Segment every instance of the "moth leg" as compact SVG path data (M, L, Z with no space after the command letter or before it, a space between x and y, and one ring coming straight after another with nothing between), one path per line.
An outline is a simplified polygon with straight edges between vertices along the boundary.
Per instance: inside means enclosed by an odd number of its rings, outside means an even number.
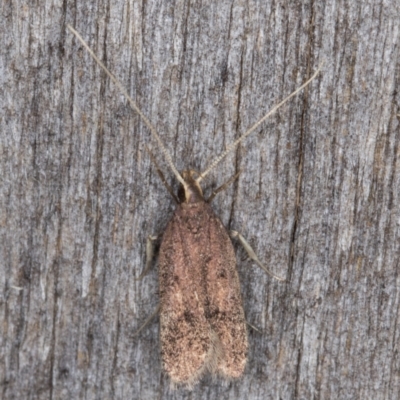
M147 274L150 269L152 265L152 262L154 258L155 246L154 242L157 240L157 236L153 236L149 235L147 239L146 244L146 262L145 267L143 271L138 278L134 279L137 280L141 280Z
M156 317L160 310L160 304L159 304L156 309L146 320L139 329L135 332L134 332L133 336L137 336L152 320L155 316Z
M224 190L226 190L227 187L237 179L242 171L240 169L239 172L228 180L228 181L223 184L215 190L213 192L210 197L205 201L208 203L210 203L216 195L220 192Z
M250 245L246 240L239 232L233 230L231 231L230 231L232 239L233 238L237 238L240 242L243 247L246 251L249 257L270 276L280 281L285 281L285 279L278 276L269 271L260 261L254 251Z
M262 333L260 329L259 329L255 326L250 323L251 322L246 321L246 324L252 329L261 334Z
M150 156L150 157L156 168L156 170L162 182L166 188L167 190L173 198L176 203L178 204L180 203L178 199L174 193L171 187L166 180L166 179L164 175L158 165L155 158L150 149L149 149L146 144L146 148Z

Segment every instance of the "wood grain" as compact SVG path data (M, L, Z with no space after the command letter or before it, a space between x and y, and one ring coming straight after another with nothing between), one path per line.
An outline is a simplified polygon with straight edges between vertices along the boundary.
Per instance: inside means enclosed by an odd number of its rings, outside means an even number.
M396 1L273 1L164 2L160 1L72 2L55 0L30 3L7 0L0 4L0 236L0 322L0 397L6 399L112 399L396 399L400 390L399 325L400 184L399 67L400 4ZM213 201L213 208L227 228L238 230L248 239L262 261L277 275L287 277L288 283L273 281L236 247L246 319L262 332L249 332L249 360L242 380L227 383L205 377L193 391L171 391L166 377L161 372L157 320L137 337L133 334L158 304L156 269L140 282L135 280L144 266L146 236L163 232L175 206L160 180L144 146L150 146L166 176L177 186L148 131L109 80L66 29L66 23L73 25L122 83L156 127L179 169L205 170L213 158L272 107L309 77L322 59L327 60L322 74L302 93L285 106L216 169L204 182L206 196L242 168L239 180Z

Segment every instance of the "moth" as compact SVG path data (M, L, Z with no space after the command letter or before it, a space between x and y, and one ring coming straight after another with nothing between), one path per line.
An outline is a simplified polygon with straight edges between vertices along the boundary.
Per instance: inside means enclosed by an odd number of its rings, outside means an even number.
M156 164L157 170L163 182L177 203L177 207L163 234L159 252L160 330L161 352L163 367L174 385L192 386L207 372L229 379L241 377L246 364L248 345L246 322L242 302L239 278L236 266L236 257L229 233L215 214L209 203L214 196L237 178L237 175L216 190L209 199L205 200L200 183L207 174L212 171L221 160L280 107L304 88L316 77L322 67L320 66L310 79L273 108L262 118L233 143L201 174L189 169L179 173L154 127L130 97L121 84L95 55L82 38L69 24L68 29L77 37L90 54L122 92L132 107L141 117L158 143L172 171L180 183L180 188L176 197ZM279 280L284 280L270 272L260 261L248 243L240 233L232 231L231 236L238 238L250 257L254 261L270 275ZM147 256L145 272L150 264L150 256ZM148 255L154 251L148 242ZM149 151L154 162L154 155Z

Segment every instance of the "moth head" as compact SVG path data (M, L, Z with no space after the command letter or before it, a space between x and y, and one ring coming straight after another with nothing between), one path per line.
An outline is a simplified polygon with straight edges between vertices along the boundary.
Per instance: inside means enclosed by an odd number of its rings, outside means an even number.
M198 183L196 179L199 175L196 171L192 170L186 170L182 172L182 177L185 181L185 185L180 185L178 192L178 197L181 203L195 203L204 201L203 193L199 183Z

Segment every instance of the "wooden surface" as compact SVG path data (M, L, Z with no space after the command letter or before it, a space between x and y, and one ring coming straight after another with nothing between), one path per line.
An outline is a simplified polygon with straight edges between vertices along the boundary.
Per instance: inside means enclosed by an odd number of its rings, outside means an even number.
M165 2L161 1L73 2L55 0L30 3L7 0L0 3L0 147L1 294L0 307L0 398L12 399L396 399L400 390L399 320L400 316L400 206L399 55L400 17L398 1L265 1ZM169 181L178 186L150 133L110 81L66 29L67 22L74 26L120 80L156 127L178 168L205 169L223 149L310 75L324 59L323 73L302 93L285 106L210 174L204 185L206 194L241 169L240 179L213 201L213 208L227 227L241 231L272 271L287 278L287 284L273 281L249 260L236 244L246 319L262 332L249 329L249 361L242 379L229 383L207 377L191 392L183 389L172 391L160 365L157 318L136 338L134 333L157 306L157 269L140 281L135 281L144 267L146 236L162 232L175 206L158 177L144 146L150 146Z

